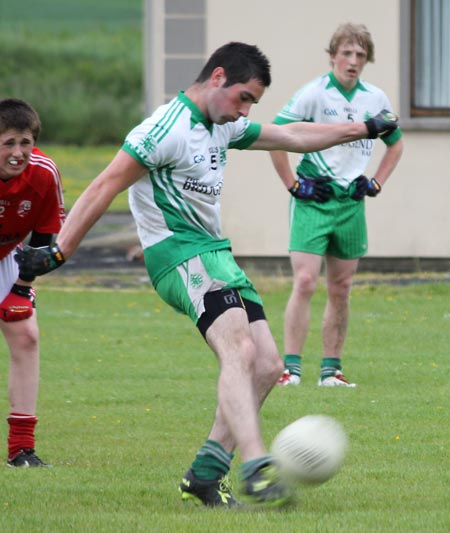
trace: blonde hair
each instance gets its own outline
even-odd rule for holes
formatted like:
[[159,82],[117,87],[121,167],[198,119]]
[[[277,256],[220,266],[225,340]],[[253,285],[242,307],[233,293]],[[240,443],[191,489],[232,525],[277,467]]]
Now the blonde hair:
[[374,52],[374,44],[370,33],[364,24],[345,23],[339,26],[330,39],[329,47],[326,51],[331,55],[336,55],[338,49],[341,44],[347,42],[354,42],[361,46],[367,52],[367,61],[372,63],[375,61]]

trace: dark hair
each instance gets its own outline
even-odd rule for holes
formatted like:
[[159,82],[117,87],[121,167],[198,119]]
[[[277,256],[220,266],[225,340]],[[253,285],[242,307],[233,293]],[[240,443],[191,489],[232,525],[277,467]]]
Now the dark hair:
[[251,79],[256,79],[260,81],[264,87],[268,87],[271,83],[270,63],[267,57],[254,45],[250,45],[240,42],[231,42],[217,49],[210,57],[195,81],[201,83],[207,80],[211,75],[215,68],[220,67],[224,69],[227,80],[224,86],[229,86],[238,83],[246,83]]
[[19,131],[24,131],[28,129],[31,131],[34,139],[36,142],[41,130],[41,122],[38,114],[33,108],[33,107],[23,100],[12,98],[0,100],[0,134],[10,129],[15,129]]

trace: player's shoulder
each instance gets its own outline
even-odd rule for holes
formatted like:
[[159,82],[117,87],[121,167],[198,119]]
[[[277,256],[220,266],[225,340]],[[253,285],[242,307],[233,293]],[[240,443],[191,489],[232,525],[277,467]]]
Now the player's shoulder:
[[53,178],[59,176],[59,172],[55,162],[54,163],[53,159],[37,147],[33,147],[29,162],[28,168],[33,174],[45,177]]
[[330,80],[328,74],[326,74],[315,78],[309,81],[299,88],[296,92],[294,98],[298,98],[302,97],[303,98],[309,96],[315,97],[321,91],[327,88]]
[[157,107],[152,113],[130,131],[128,135],[128,140],[137,140],[143,138],[152,139],[155,145],[172,138],[174,134],[178,134],[181,130],[186,129],[186,124],[189,125],[189,114],[184,103],[179,97],[175,97],[170,101]]
[[379,87],[363,79],[359,79],[359,85],[361,90],[368,92],[372,94],[381,96],[385,97],[386,96],[384,91]]

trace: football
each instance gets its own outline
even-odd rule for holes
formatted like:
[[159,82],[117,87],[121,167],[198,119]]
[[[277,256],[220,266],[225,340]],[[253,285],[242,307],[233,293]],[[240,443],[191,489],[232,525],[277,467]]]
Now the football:
[[283,477],[292,483],[319,484],[328,480],[339,471],[344,460],[348,444],[347,436],[341,424],[331,416],[315,414],[302,417],[282,429],[272,443],[271,452],[275,463],[279,468]]

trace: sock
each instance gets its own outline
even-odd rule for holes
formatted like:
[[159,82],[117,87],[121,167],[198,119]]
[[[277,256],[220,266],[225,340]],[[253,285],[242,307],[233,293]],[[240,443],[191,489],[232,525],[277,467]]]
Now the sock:
[[272,458],[270,455],[266,455],[254,460],[248,461],[242,464],[240,468],[241,478],[244,480],[248,479],[251,476],[258,470],[263,467],[268,465],[272,463]]
[[341,359],[339,358],[327,357],[323,357],[321,365],[321,372],[320,374],[321,380],[324,380],[325,378],[334,376],[337,370],[342,370],[341,363]]
[[12,458],[16,455],[23,449],[34,449],[35,443],[34,429],[38,420],[36,416],[18,413],[11,413],[7,419],[9,425],[8,448],[8,457]]
[[218,442],[211,440],[207,440],[203,446],[199,450],[192,464],[192,470],[197,478],[205,480],[211,480],[216,479],[220,476],[228,473],[230,469],[233,454],[229,454]]
[[284,358],[284,361],[285,369],[289,370],[290,375],[295,375],[299,377],[301,377],[301,361],[302,357],[300,355],[292,354],[286,354]]

